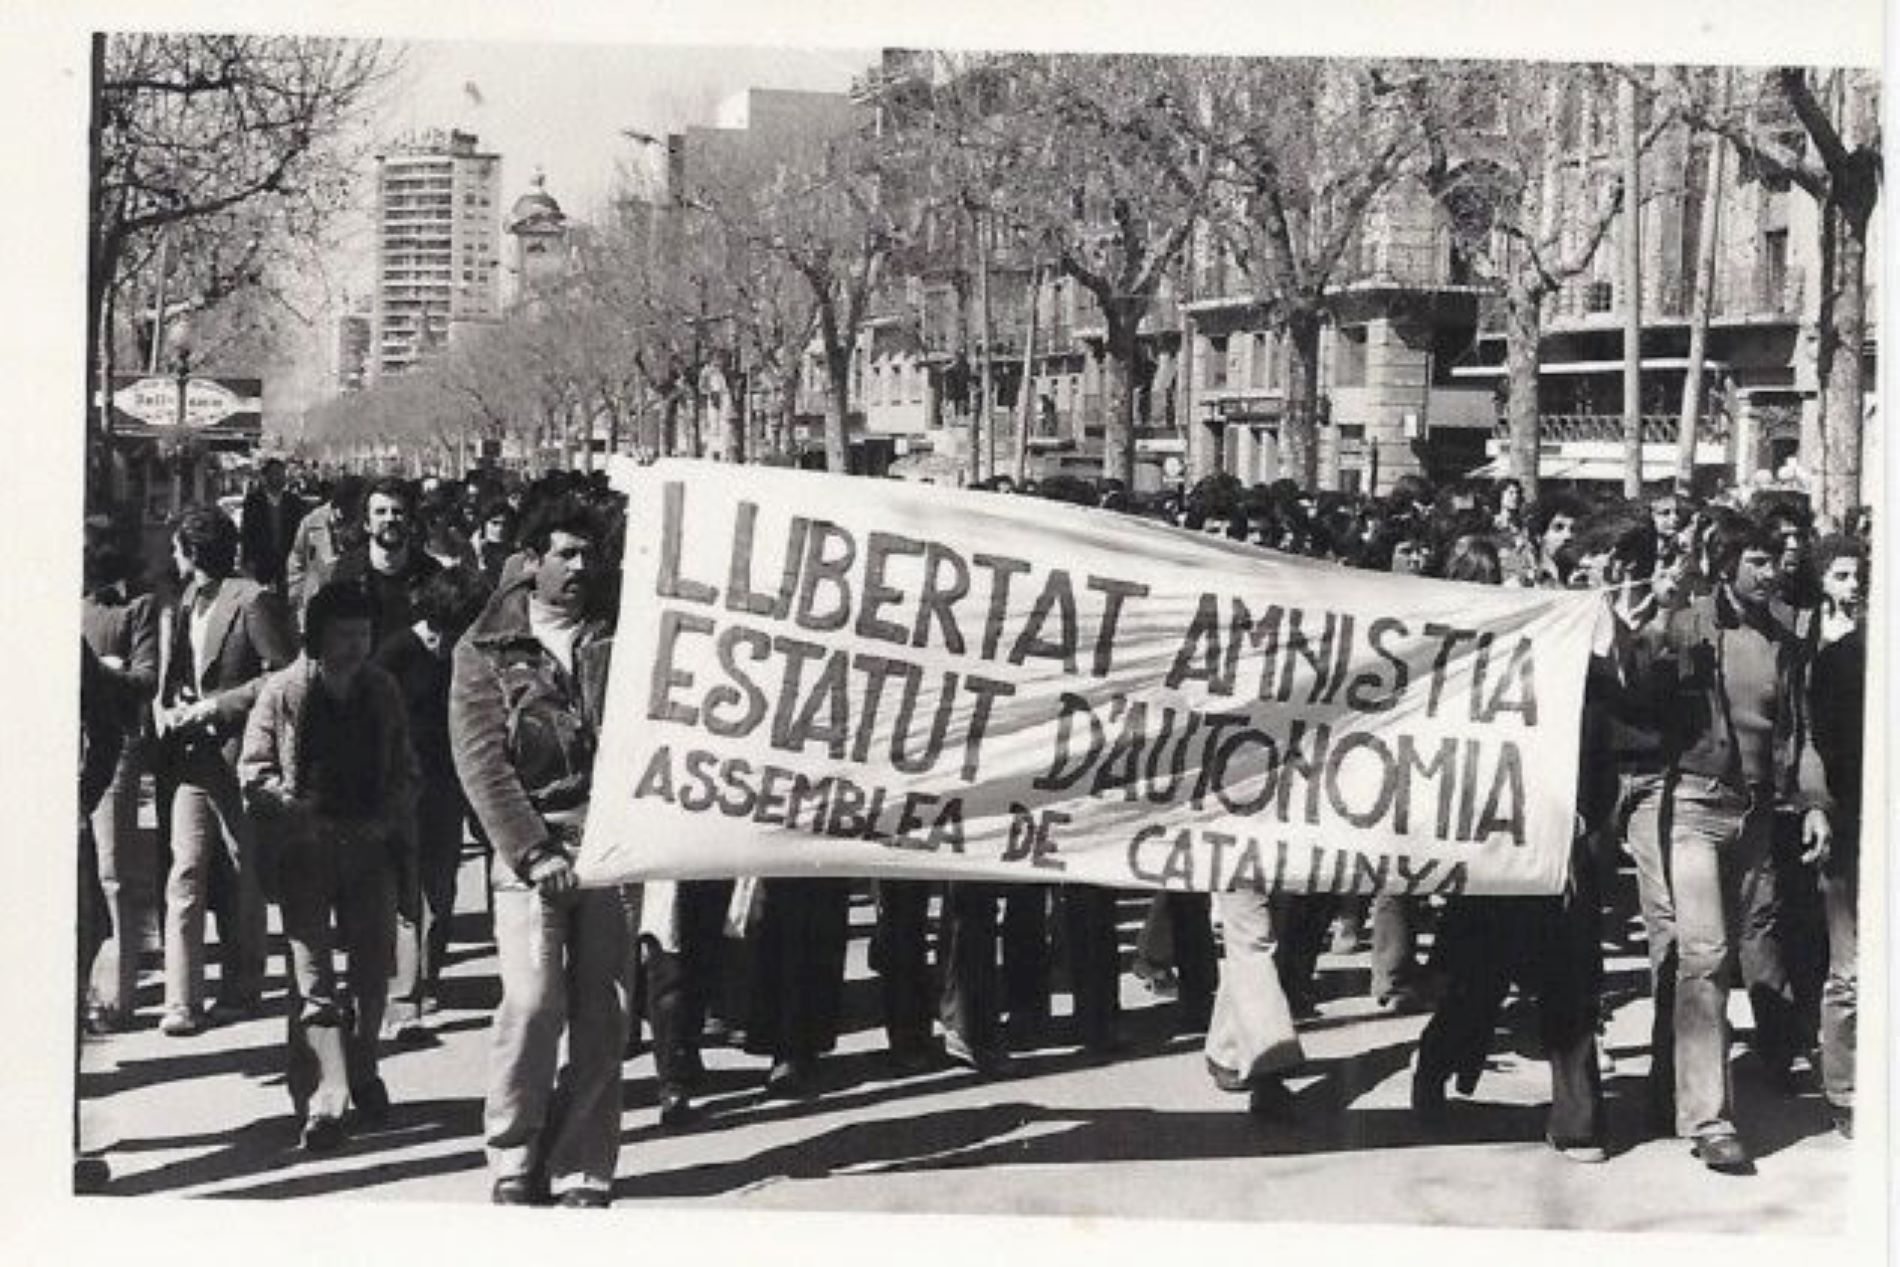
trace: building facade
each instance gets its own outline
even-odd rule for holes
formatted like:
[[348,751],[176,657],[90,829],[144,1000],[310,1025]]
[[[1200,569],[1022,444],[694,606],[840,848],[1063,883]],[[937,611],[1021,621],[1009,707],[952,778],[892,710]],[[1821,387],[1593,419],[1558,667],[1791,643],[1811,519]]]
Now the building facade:
[[444,344],[460,323],[497,321],[501,313],[498,225],[501,161],[499,155],[480,151],[477,136],[468,132],[431,130],[405,137],[377,155],[376,196],[376,259],[372,374],[376,378],[403,373],[431,347]]

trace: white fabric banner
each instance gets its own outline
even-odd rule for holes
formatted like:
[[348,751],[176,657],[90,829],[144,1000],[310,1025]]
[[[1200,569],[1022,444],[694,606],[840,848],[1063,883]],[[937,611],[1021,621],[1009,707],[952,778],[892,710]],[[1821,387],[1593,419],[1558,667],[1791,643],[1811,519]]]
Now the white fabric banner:
[[651,878],[833,874],[1093,883],[1209,891],[1553,893],[1562,890],[1573,829],[1582,700],[1596,596],[1418,580],[1288,556],[1135,518],[1028,498],[797,471],[672,460],[615,471],[631,502],[622,605],[580,876],[595,885]]

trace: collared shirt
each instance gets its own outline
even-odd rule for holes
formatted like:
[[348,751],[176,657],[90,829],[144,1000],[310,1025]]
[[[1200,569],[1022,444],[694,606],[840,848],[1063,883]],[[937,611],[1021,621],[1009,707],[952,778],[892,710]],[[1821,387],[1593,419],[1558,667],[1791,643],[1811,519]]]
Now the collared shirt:
[[195,596],[188,618],[188,635],[192,656],[192,685],[194,690],[202,691],[206,671],[217,649],[208,646],[209,620],[219,588],[218,583],[212,582],[200,587]]

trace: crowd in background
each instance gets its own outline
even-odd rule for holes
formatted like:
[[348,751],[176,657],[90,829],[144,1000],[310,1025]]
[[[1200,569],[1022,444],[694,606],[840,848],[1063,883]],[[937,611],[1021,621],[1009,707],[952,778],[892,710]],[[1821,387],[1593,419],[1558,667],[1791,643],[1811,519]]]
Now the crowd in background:
[[[813,1095],[840,1030],[850,902],[867,889],[876,908],[870,956],[894,1075],[920,1074],[948,1059],[997,1078],[1017,1072],[1016,1054],[1065,1042],[1110,1060],[1126,1048],[1119,1017],[1122,972],[1175,999],[1174,1027],[1205,1036],[1211,1076],[1266,1121],[1287,1118],[1321,951],[1370,947],[1372,999],[1380,1010],[1431,1012],[1412,1075],[1412,1108],[1430,1121],[1445,1112],[1448,1085],[1475,1094],[1501,1006],[1513,989],[1536,1006],[1554,1084],[1548,1141],[1579,1162],[1603,1159],[1603,944],[1635,889],[1656,1001],[1648,1104],[1658,1133],[1680,1135],[1717,1171],[1749,1167],[1728,1075],[1727,991],[1748,990],[1754,1058],[1783,1090],[1816,1078],[1838,1129],[1851,1131],[1868,517],[1819,534],[1802,498],[1777,493],[1739,505],[1666,491],[1642,501],[1555,491],[1529,503],[1513,481],[1435,487],[1409,476],[1378,498],[1214,478],[1149,496],[1071,478],[984,487],[1156,519],[1346,566],[1480,584],[1599,589],[1606,607],[1587,689],[1577,837],[1566,894],[1544,899],[1155,894],[1125,965],[1114,890],[1088,886],[791,879],[686,882],[583,891],[572,880],[618,606],[619,550],[641,518],[596,475],[302,481],[266,461],[235,522],[213,505],[185,510],[156,569],[110,514],[88,519],[85,550],[82,967],[84,1024],[101,1036],[133,1025],[142,949],[154,924],[163,938],[162,1032],[182,1038],[262,1010],[268,910],[275,904],[286,943],[287,1080],[304,1147],[321,1152],[390,1111],[378,1057],[430,1023],[466,847],[486,849],[502,996],[493,1024],[484,1129],[496,1201],[604,1205],[617,1163],[621,1062],[648,1026],[666,1126],[696,1117],[707,1046],[733,1045],[760,1056],[767,1095]],[[218,921],[216,992],[208,992],[206,917]],[[156,838],[137,829],[142,786],[157,802]],[[1065,1025],[1053,1019],[1056,981],[1072,996]]]

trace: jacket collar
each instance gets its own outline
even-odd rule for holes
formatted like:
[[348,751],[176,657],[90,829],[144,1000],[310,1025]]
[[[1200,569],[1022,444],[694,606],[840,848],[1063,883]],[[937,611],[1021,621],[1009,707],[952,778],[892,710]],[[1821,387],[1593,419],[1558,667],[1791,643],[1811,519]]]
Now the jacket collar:
[[[523,576],[497,591],[464,637],[475,645],[497,646],[536,641],[530,627],[528,612],[528,601],[533,589],[533,576]],[[586,618],[575,644],[577,648],[595,640],[604,632],[605,622],[597,618]]]

